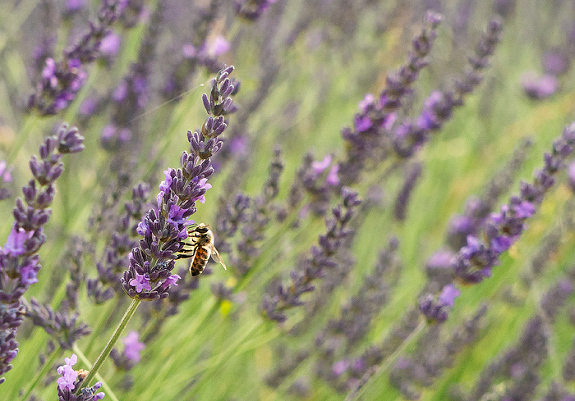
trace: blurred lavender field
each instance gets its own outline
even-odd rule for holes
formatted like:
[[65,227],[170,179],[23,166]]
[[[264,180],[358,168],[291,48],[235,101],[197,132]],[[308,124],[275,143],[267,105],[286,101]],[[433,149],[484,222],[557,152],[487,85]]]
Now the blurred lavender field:
[[[0,400],[328,400],[575,401],[575,70],[575,3],[568,0],[410,0],[406,1],[348,0],[5,0],[0,3],[0,210],[6,218],[0,227]],[[201,255],[213,255],[202,273]]]

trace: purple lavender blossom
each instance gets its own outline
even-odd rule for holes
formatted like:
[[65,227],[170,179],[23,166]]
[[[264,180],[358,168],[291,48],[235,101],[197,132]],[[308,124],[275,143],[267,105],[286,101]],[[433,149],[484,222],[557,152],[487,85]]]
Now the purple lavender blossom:
[[569,70],[570,66],[570,60],[565,53],[559,49],[555,49],[544,53],[542,59],[542,65],[545,73],[554,76],[559,76],[565,74]]
[[111,58],[117,55],[120,49],[121,41],[121,37],[116,33],[110,30],[103,38],[100,44],[99,50],[102,56],[109,58]]
[[12,182],[12,177],[11,173],[12,169],[12,165],[8,167],[6,161],[2,160],[0,162],[0,201],[8,198],[12,195],[10,189],[6,188],[4,184]]
[[63,391],[67,390],[70,391],[74,389],[74,383],[77,378],[78,372],[74,370],[72,366],[76,364],[77,360],[77,356],[74,354],[72,354],[71,358],[65,358],[65,365],[59,366],[56,372],[62,376],[57,381],[59,389]]
[[92,387],[82,389],[79,394],[74,394],[75,390],[80,387],[88,372],[81,369],[78,371],[74,370],[73,365],[77,364],[77,356],[74,354],[69,358],[65,358],[65,364],[57,368],[57,373],[62,376],[57,380],[58,400],[61,401],[97,401],[104,398],[104,392],[97,392],[102,385],[102,383],[98,382]]
[[[16,357],[18,344],[15,339],[16,332],[22,321],[24,307],[21,297],[33,283],[38,281],[36,276],[40,268],[37,252],[46,240],[46,236],[43,232],[43,226],[48,222],[51,211],[49,207],[56,193],[54,183],[64,170],[62,159],[63,154],[80,152],[84,149],[83,138],[75,127],[69,129],[67,124],[62,124],[57,133],[47,138],[40,147],[40,158],[32,156],[30,160],[30,168],[34,177],[23,188],[24,199],[18,199],[13,210],[14,222],[6,244],[2,248],[0,252],[0,323],[0,376],[12,368],[10,362]],[[0,384],[5,380],[1,377]]]
[[569,186],[574,193],[575,191],[575,162],[571,162],[568,167],[567,170],[568,178],[568,182]]
[[203,124],[200,132],[188,132],[188,140],[191,146],[191,153],[183,152],[181,159],[182,167],[177,169],[170,169],[165,172],[166,179],[160,184],[160,191],[157,198],[157,207],[150,210],[145,216],[138,227],[139,233],[144,237],[138,246],[131,250],[129,269],[125,271],[121,280],[123,289],[130,297],[145,300],[153,300],[167,297],[170,286],[176,279],[171,273],[177,254],[182,248],[181,240],[187,237],[186,227],[193,222],[189,219],[196,211],[195,201],[205,201],[204,194],[212,186],[206,182],[214,171],[210,158],[222,148],[223,141],[220,137],[227,127],[224,116],[237,110],[230,97],[235,88],[228,77],[234,67],[228,67],[218,73],[217,77],[212,80],[210,96],[203,95],[204,106],[209,116]]
[[[144,109],[149,103],[151,90],[150,85],[151,64],[155,56],[158,40],[163,25],[164,2],[159,2],[151,17],[137,57],[138,61],[131,64],[129,72],[120,80],[112,94],[113,113],[110,122],[103,130],[101,136],[102,146],[109,151],[118,151],[130,145],[133,153],[134,147],[139,145],[135,137],[141,130],[138,125],[140,120],[136,117],[142,114]],[[118,158],[126,157],[122,154]]]
[[[186,86],[191,77],[195,75],[200,67],[205,67],[211,72],[215,72],[222,68],[222,64],[215,59],[208,56],[206,49],[209,47],[208,42],[208,38],[212,25],[219,15],[220,1],[210,1],[209,6],[194,13],[193,19],[191,23],[195,27],[193,31],[193,36],[183,45],[181,58],[176,64],[171,67],[171,71],[167,80],[164,85],[163,92],[164,98],[173,101],[178,100],[185,91]],[[240,89],[238,85],[234,85],[236,89]]]
[[480,196],[470,196],[466,202],[465,209],[463,215],[456,215],[450,219],[449,230],[447,237],[447,244],[453,251],[457,251],[467,244],[467,237],[470,235],[477,236],[479,231],[497,204],[502,194],[507,192],[511,186],[526,157],[528,148],[533,144],[530,139],[524,139],[517,147],[514,151],[513,157],[506,164],[490,181],[482,192]]
[[22,301],[26,307],[25,316],[31,319],[34,325],[41,327],[56,340],[62,349],[71,349],[76,341],[82,337],[87,335],[91,332],[87,324],[78,322],[78,314],[76,313],[69,315],[63,312],[55,312],[49,304],[43,305],[31,297],[29,304],[27,301]]

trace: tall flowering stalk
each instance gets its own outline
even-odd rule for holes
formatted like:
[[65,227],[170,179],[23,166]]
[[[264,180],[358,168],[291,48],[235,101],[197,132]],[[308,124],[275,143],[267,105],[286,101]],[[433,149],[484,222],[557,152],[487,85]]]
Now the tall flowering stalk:
[[[483,226],[481,234],[477,236],[471,234],[467,238],[467,245],[461,248],[453,259],[452,264],[455,280],[464,285],[476,284],[491,276],[493,267],[499,263],[499,257],[516,242],[527,227],[526,220],[533,216],[546,195],[555,183],[555,175],[565,167],[566,160],[571,154],[575,148],[575,122],[564,128],[563,134],[553,144],[551,152],[544,155],[544,167],[536,172],[533,183],[522,182],[520,194],[511,197],[509,203],[502,205],[498,213],[492,213]],[[454,300],[460,295],[460,291],[452,284],[448,284],[443,289],[438,298],[429,293],[419,301],[420,311],[426,316],[428,320],[441,322],[447,320],[449,308],[453,306]]]
[[[171,286],[176,286],[180,276],[172,273],[178,253],[183,247],[181,241],[187,237],[187,227],[195,222],[189,218],[196,212],[196,201],[205,202],[204,194],[211,186],[207,181],[214,171],[211,158],[221,149],[224,140],[220,137],[227,127],[224,115],[235,112],[236,108],[230,96],[234,93],[235,85],[228,76],[235,69],[231,66],[220,71],[212,81],[210,95],[203,95],[203,104],[209,116],[204,122],[200,131],[188,131],[187,137],[191,147],[190,153],[184,151],[181,157],[181,168],[175,169],[170,168],[164,172],[166,178],[159,186],[160,191],[157,197],[157,207],[149,210],[138,226],[137,231],[142,237],[137,247],[133,248],[129,256],[129,266],[121,278],[122,288],[133,300],[121,321],[84,381],[88,385],[108,355],[142,300],[151,301],[168,297]],[[78,388],[76,394],[80,392],[82,388]]]
[[313,292],[315,288],[313,282],[324,277],[336,264],[334,258],[343,242],[353,231],[349,228],[348,224],[354,215],[358,206],[361,202],[357,194],[345,186],[341,193],[342,203],[332,210],[333,217],[326,220],[326,233],[318,237],[318,245],[311,248],[309,257],[303,261],[299,267],[291,272],[289,284],[273,283],[264,296],[261,306],[261,312],[265,318],[281,323],[287,320],[286,310],[305,304],[300,298],[306,293]]
[[103,0],[99,8],[97,20],[91,23],[87,31],[76,44],[64,51],[62,59],[58,61],[51,57],[46,58],[40,79],[36,85],[35,92],[28,100],[28,108],[37,110],[42,115],[53,115],[66,108],[75,97],[84,84],[86,77],[84,66],[94,61],[98,56],[102,40],[108,33],[111,26],[117,19],[123,11],[127,3],[127,0]]
[[[47,138],[40,147],[40,157],[32,156],[29,165],[34,177],[23,188],[24,199],[19,198],[13,211],[14,222],[6,243],[0,250],[0,376],[12,368],[11,362],[18,353],[18,343],[15,339],[17,329],[21,325],[25,309],[22,297],[31,285],[38,282],[37,274],[40,269],[38,251],[46,240],[43,227],[49,220],[51,212],[49,208],[54,198],[56,191],[54,183],[64,170],[64,165],[61,159],[64,154],[81,152],[84,148],[83,138],[75,127],[70,128],[64,123],[55,134]],[[0,384],[6,380],[1,378]]]
[[395,72],[386,77],[386,87],[376,100],[373,95],[368,94],[360,104],[360,112],[354,117],[354,128],[345,128],[342,132],[343,139],[348,142],[346,160],[340,164],[339,173],[343,184],[350,185],[356,182],[368,159],[379,144],[388,137],[388,133],[397,118],[397,111],[402,107],[406,96],[412,93],[411,85],[416,81],[420,71],[428,65],[428,56],[431,51],[436,35],[436,30],[440,23],[442,18],[439,14],[429,12],[426,17],[427,27],[414,39],[405,64]]
[[476,47],[474,54],[469,59],[469,63],[463,77],[455,81],[453,90],[432,92],[426,100],[422,111],[415,121],[405,121],[394,129],[394,149],[400,157],[411,157],[428,140],[431,133],[440,129],[451,116],[454,109],[463,105],[465,96],[471,93],[483,80],[482,72],[489,64],[489,60],[500,40],[503,25],[499,18],[494,18],[488,22],[487,28]]

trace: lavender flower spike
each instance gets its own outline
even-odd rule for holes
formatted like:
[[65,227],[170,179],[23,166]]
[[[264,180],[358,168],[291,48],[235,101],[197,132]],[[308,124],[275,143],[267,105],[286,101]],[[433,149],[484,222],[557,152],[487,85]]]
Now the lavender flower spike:
[[[38,281],[36,276],[41,267],[38,261],[38,251],[47,238],[42,229],[49,219],[51,211],[49,207],[56,193],[54,183],[63,171],[62,154],[79,152],[84,149],[83,138],[75,127],[69,129],[67,124],[63,124],[55,134],[47,138],[40,147],[40,157],[33,156],[30,160],[30,168],[34,177],[23,189],[24,199],[18,199],[13,210],[14,222],[6,243],[0,250],[0,376],[12,368],[11,362],[18,353],[18,344],[15,338],[16,332],[22,321],[25,308],[21,298],[31,285]],[[0,384],[5,380],[1,377]]]
[[186,227],[194,223],[190,218],[196,211],[195,202],[205,202],[204,194],[211,186],[207,181],[214,171],[212,164],[211,157],[221,149],[223,141],[220,137],[227,127],[224,116],[235,112],[236,108],[230,96],[234,91],[234,83],[228,77],[233,70],[231,66],[220,71],[212,81],[210,95],[203,95],[203,103],[209,116],[204,122],[200,131],[188,132],[187,136],[191,147],[190,153],[183,152],[181,159],[181,167],[177,169],[170,168],[164,172],[166,178],[159,186],[160,191],[157,197],[157,207],[150,209],[138,226],[137,232],[143,236],[138,247],[133,248],[129,256],[130,266],[124,273],[121,282],[124,290],[131,298],[149,301],[167,297],[170,286],[176,284],[179,276],[172,274],[177,253],[182,250],[181,240],[187,237]]
[[385,140],[397,117],[397,111],[402,107],[405,97],[412,92],[411,85],[416,81],[420,71],[428,65],[428,56],[431,51],[436,35],[436,30],[442,19],[441,15],[429,11],[426,16],[426,26],[413,41],[406,63],[395,72],[386,77],[386,86],[377,99],[369,93],[360,104],[360,113],[354,117],[354,128],[345,128],[342,132],[343,139],[348,142],[346,159],[340,166],[339,173],[343,184],[348,185],[355,183],[369,158],[381,158],[380,154],[375,151],[381,151],[382,144]]
[[[498,264],[500,256],[512,246],[520,237],[527,227],[526,223],[527,219],[533,216],[547,193],[552,187],[555,181],[554,176],[562,169],[566,167],[566,160],[575,149],[575,122],[565,127],[561,137],[554,141],[551,153],[545,153],[544,158],[544,167],[535,172],[535,178],[533,183],[522,182],[520,195],[512,196],[508,204],[502,205],[498,213],[492,213],[483,226],[482,235],[478,236],[468,235],[467,240],[467,245],[461,248],[454,258],[452,263],[457,281],[463,284],[477,284],[487,277],[491,276],[492,268]],[[455,298],[460,294],[449,284],[443,290],[442,294],[437,299],[431,294],[424,296],[419,303],[420,311],[431,321],[444,321],[447,317],[448,310],[453,304]]]
[[327,232],[318,238],[318,246],[313,246],[310,251],[310,256],[302,262],[298,269],[291,272],[289,284],[273,283],[264,296],[261,306],[261,312],[267,318],[283,324],[287,319],[286,310],[303,305],[301,297],[305,293],[314,291],[313,281],[323,278],[327,271],[334,268],[336,264],[334,258],[342,243],[352,232],[348,225],[356,211],[357,207],[361,202],[357,194],[347,187],[342,187],[342,203],[332,210],[332,218],[326,220]]
[[62,60],[57,61],[50,57],[45,59],[45,65],[35,89],[35,93],[31,95],[28,101],[28,109],[38,109],[41,115],[53,115],[66,108],[82,87],[86,78],[86,73],[83,69],[85,65],[93,62],[99,54],[101,42],[108,32],[110,27],[122,13],[127,3],[123,0],[103,0],[99,9],[97,21],[90,23],[89,29],[77,43],[64,52]]

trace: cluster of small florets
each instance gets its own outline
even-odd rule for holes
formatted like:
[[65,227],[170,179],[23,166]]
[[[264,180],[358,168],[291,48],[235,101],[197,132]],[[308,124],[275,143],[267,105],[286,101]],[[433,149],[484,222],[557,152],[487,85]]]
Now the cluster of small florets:
[[75,394],[75,391],[80,388],[88,372],[81,369],[77,371],[72,367],[77,363],[77,356],[73,353],[70,358],[65,358],[65,365],[58,367],[57,372],[61,377],[57,379],[58,389],[58,401],[97,401],[103,399],[105,395],[103,392],[97,392],[102,385],[102,382],[97,382],[94,386],[81,389],[79,394]]

